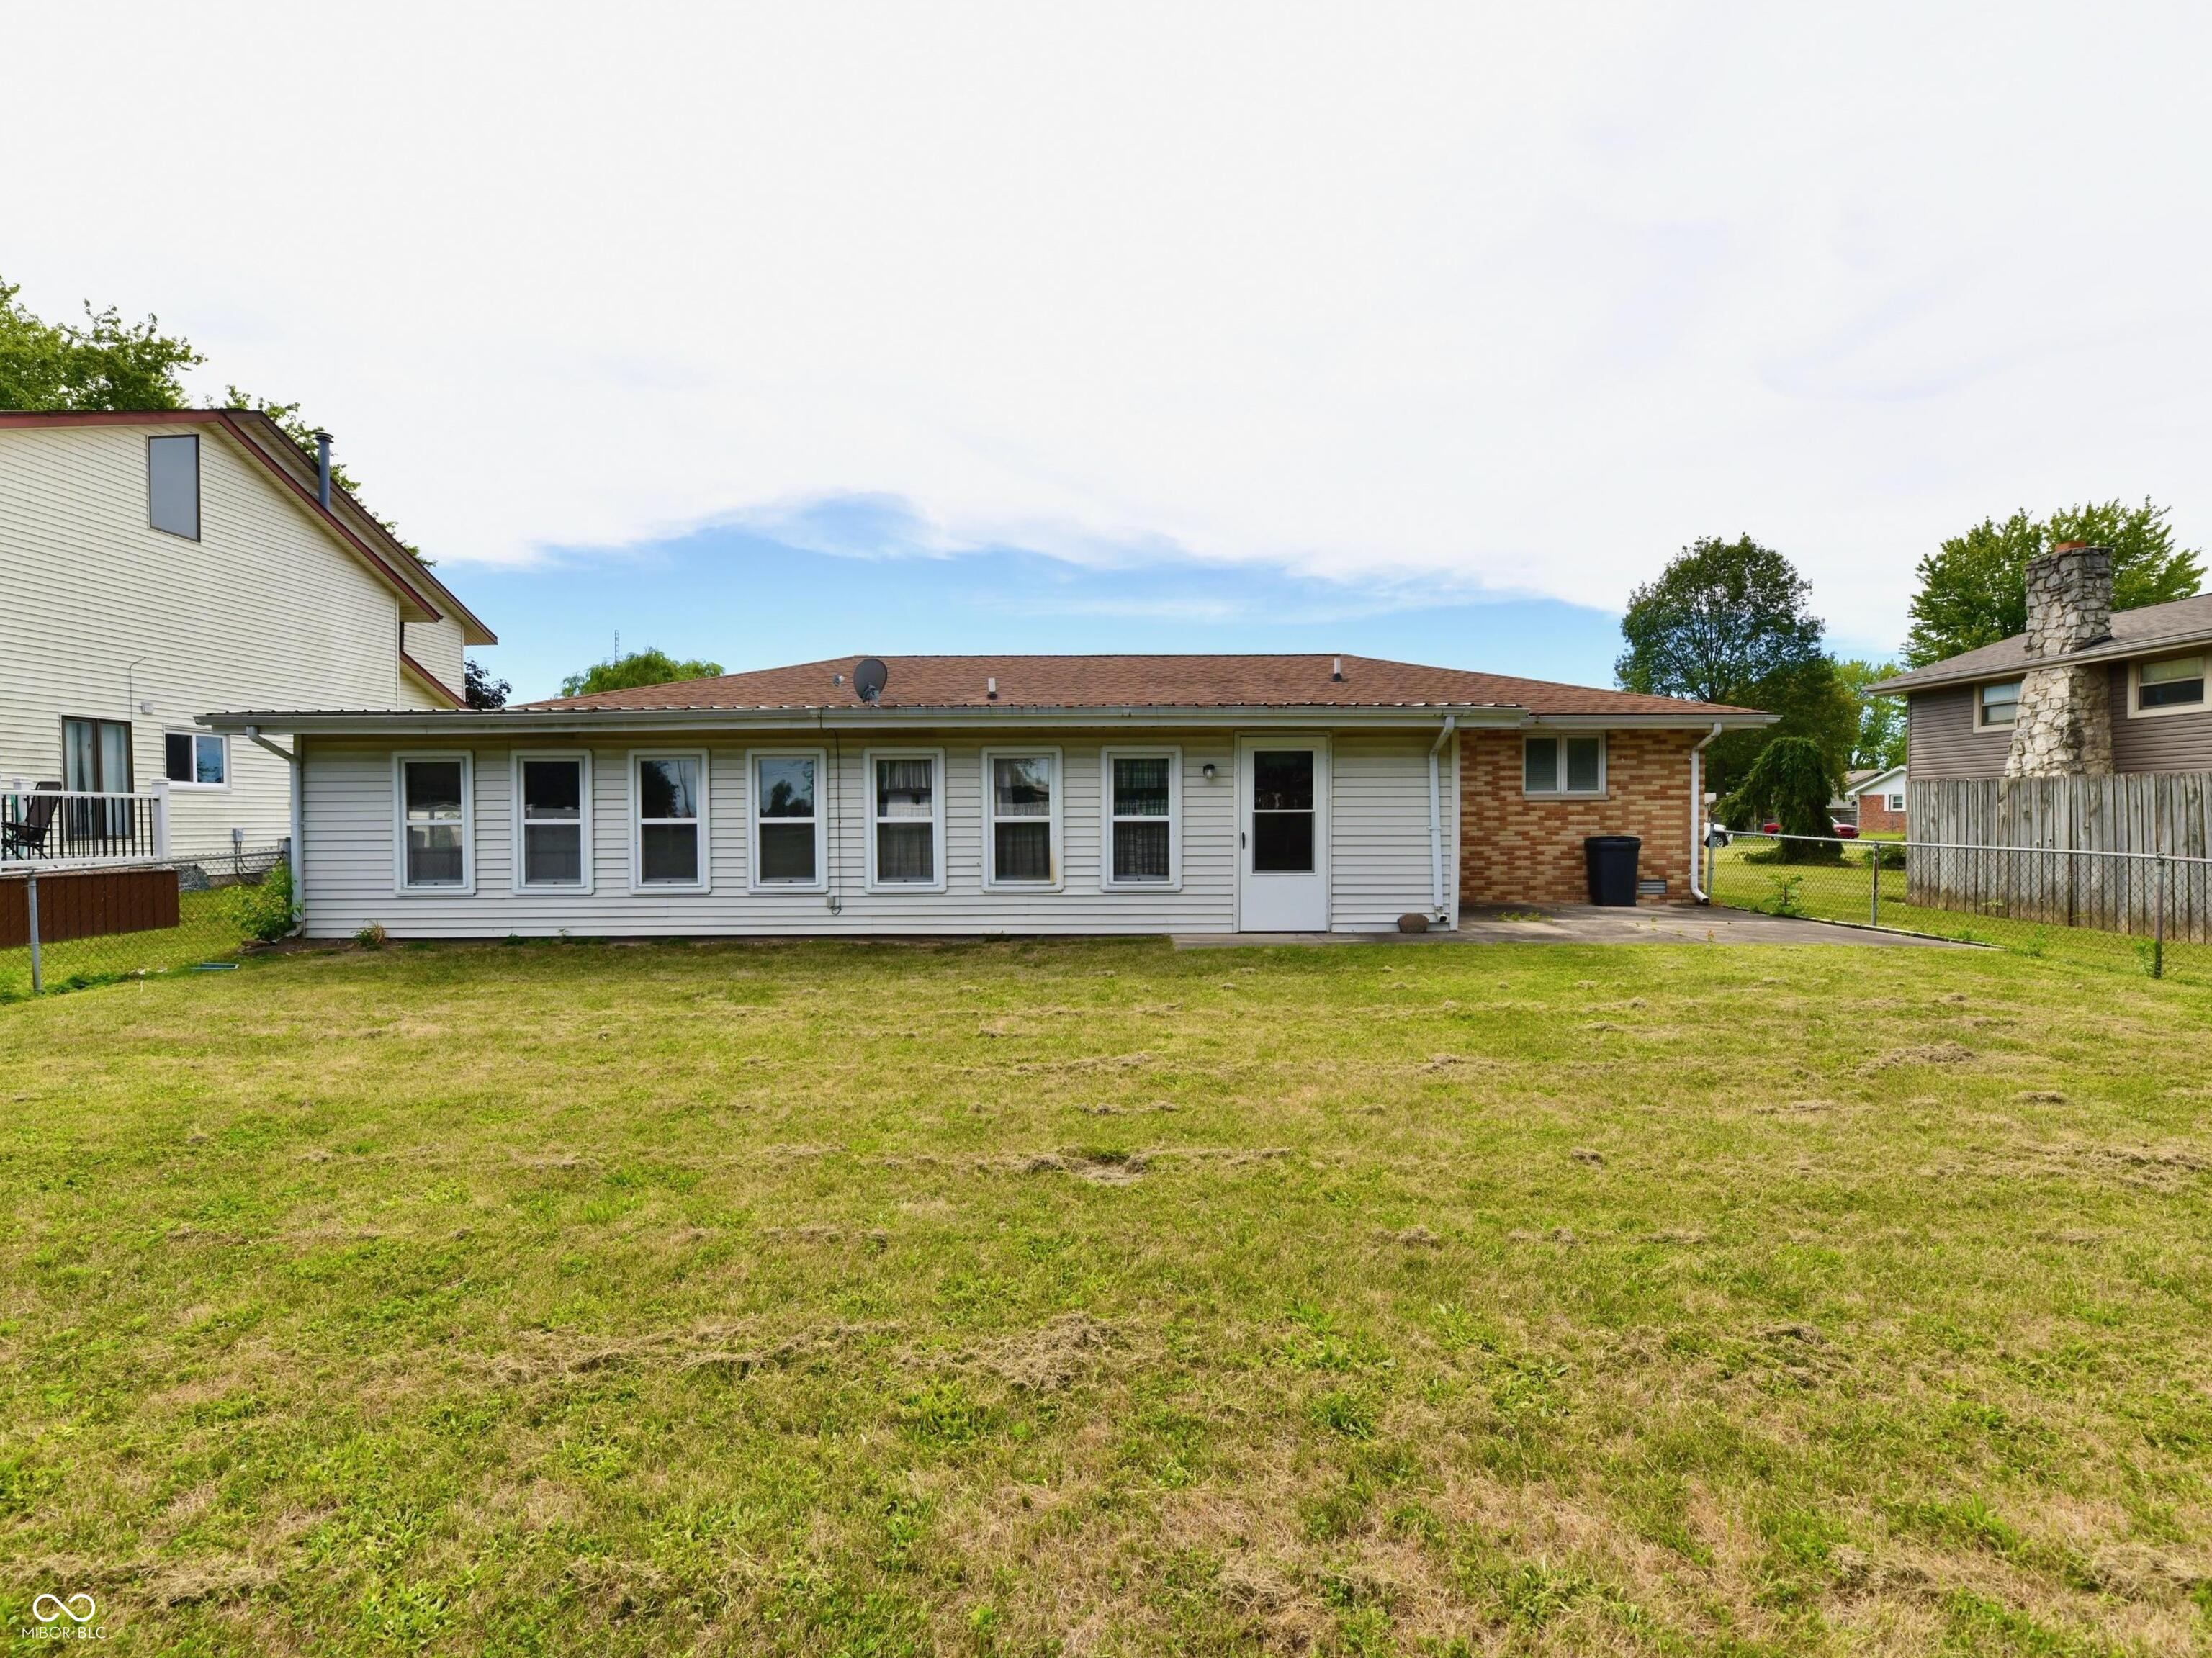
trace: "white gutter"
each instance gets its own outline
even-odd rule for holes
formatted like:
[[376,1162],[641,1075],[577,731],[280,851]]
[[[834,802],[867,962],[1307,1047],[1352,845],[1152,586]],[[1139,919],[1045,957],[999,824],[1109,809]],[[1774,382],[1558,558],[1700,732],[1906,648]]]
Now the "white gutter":
[[289,828],[288,859],[295,912],[303,915],[304,907],[302,828],[304,810],[302,769],[299,761],[299,750],[304,738],[295,732],[294,750],[287,750],[263,737],[258,726],[247,726],[243,732],[252,743],[286,762],[289,774]]
[[1711,903],[1710,896],[1699,885],[1698,874],[1704,847],[1702,767],[1702,754],[1705,747],[1723,732],[1723,724],[1716,720],[1710,732],[1691,749],[1690,813],[1691,859],[1689,884],[1692,899],[1700,903]]
[[1449,919],[1446,909],[1439,763],[1440,750],[1456,729],[1457,715],[1446,715],[1427,756],[1432,883],[1432,914],[1440,923]]

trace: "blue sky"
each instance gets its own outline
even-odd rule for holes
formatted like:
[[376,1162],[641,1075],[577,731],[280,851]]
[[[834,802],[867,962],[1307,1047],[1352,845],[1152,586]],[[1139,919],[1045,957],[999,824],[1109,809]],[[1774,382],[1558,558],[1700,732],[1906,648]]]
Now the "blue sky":
[[573,549],[527,566],[469,566],[447,573],[507,644],[476,653],[524,698],[556,695],[561,677],[611,653],[618,629],[624,651],[654,645],[682,658],[712,659],[732,671],[851,653],[1340,651],[1603,685],[1620,647],[1617,611],[1547,598],[1457,590],[1425,576],[1349,582],[1263,563],[1207,563],[1171,549],[1097,550],[1081,561],[1012,546],[931,549],[911,512],[893,499],[858,497],[816,504],[765,523],[724,525],[618,550]]

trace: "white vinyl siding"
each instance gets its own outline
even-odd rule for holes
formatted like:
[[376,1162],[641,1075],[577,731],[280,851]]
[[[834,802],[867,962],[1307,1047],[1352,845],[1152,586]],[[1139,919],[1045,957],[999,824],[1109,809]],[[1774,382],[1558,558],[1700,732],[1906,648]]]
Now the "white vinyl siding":
[[[143,786],[166,775],[166,735],[210,711],[258,708],[420,707],[428,700],[400,684],[398,601],[391,588],[338,546],[264,469],[212,428],[118,426],[0,429],[0,562],[9,587],[0,623],[0,778],[60,779],[63,716],[129,719],[136,775]],[[172,842],[181,855],[228,850],[234,827],[249,847],[272,846],[289,832],[289,770],[283,762],[241,738],[229,743],[229,787],[180,791],[171,802]],[[199,436],[200,536],[194,542],[149,525],[148,438],[191,430]]]
[[[653,750],[633,731],[589,744],[594,827],[590,850],[595,891],[514,890],[511,750],[504,744],[479,744],[473,769],[474,895],[393,894],[391,744],[324,738],[310,742],[305,783],[307,926],[312,936],[344,938],[374,920],[399,937],[659,936],[1042,932],[1087,933],[1228,932],[1234,924],[1234,733],[1166,730],[1149,746],[1121,729],[1110,734],[1054,732],[1042,744],[1061,753],[1063,890],[991,890],[984,884],[981,736],[933,735],[928,747],[943,751],[944,890],[867,890],[868,778],[862,744],[851,739],[826,748],[821,811],[826,856],[823,890],[757,887],[729,872],[750,872],[754,800],[748,756],[776,750],[763,734],[732,733],[707,740],[708,860],[718,877],[710,892],[630,887],[629,754]],[[1342,930],[1389,931],[1401,913],[1427,910],[1431,902],[1426,756],[1434,732],[1336,733],[1331,797],[1335,838],[1331,864],[1333,925]],[[1103,750],[1171,748],[1180,751],[1180,888],[1101,890]],[[1447,897],[1456,890],[1457,777],[1449,744],[1441,757]],[[1013,751],[1025,734],[993,732],[994,752]]]
[[402,647],[411,659],[458,697],[464,692],[465,649],[461,628],[453,616],[444,616],[434,622],[410,622],[404,624]]

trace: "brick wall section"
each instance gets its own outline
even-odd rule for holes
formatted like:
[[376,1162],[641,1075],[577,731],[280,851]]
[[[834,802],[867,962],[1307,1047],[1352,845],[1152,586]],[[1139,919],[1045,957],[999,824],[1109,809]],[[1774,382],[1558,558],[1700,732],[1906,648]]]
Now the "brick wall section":
[[1863,793],[1857,797],[1858,805],[1857,825],[1862,834],[1904,835],[1906,832],[1906,814],[1902,811],[1890,811],[1887,805],[1887,792]]
[[1629,834],[1640,837],[1639,879],[1665,878],[1665,898],[1642,898],[1647,903],[1690,902],[1690,750],[1698,738],[1695,732],[1615,731],[1607,733],[1606,796],[1570,800],[1526,798],[1522,790],[1522,738],[1518,733],[1470,732],[1461,738],[1461,899],[1468,906],[1522,903],[1553,904],[1589,902],[1583,838],[1597,834]]

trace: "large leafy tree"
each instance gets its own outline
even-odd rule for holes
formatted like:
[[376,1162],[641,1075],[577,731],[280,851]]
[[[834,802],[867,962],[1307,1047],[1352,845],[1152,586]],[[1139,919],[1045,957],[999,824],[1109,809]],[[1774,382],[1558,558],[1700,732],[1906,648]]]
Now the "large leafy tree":
[[2057,542],[2082,541],[2113,548],[2115,609],[2128,609],[2194,595],[2205,575],[2201,550],[2176,547],[2166,509],[2146,499],[2138,507],[2116,501],[2078,504],[2038,520],[2021,510],[2002,521],[1990,519],[1946,541],[1917,565],[1920,588],[1910,603],[1911,627],[1903,654],[1909,665],[1919,666],[2021,634],[2027,629],[2025,579],[2027,561]]
[[187,341],[161,333],[156,317],[126,324],[114,307],[95,312],[87,301],[85,325],[47,324],[17,301],[19,287],[0,281],[0,408],[27,411],[179,409],[187,400],[180,374],[204,361]]
[[649,647],[593,665],[582,673],[563,678],[561,695],[576,696],[717,676],[724,671],[720,665],[703,660],[679,660],[656,648]]
[[1707,749],[1710,786],[1726,797],[1767,743],[1780,736],[1801,737],[1814,744],[1830,768],[1840,772],[1857,738],[1858,708],[1823,647],[1823,625],[1808,609],[1810,586],[1785,556],[1745,536],[1732,541],[1705,537],[1683,550],[1655,580],[1634,589],[1621,625],[1626,647],[1614,668],[1623,689],[1757,708],[1783,716],[1777,726],[1765,731],[1727,732]]
[[1754,759],[1723,807],[1723,815],[1731,823],[1775,821],[1781,834],[1792,839],[1783,843],[1779,854],[1782,861],[1807,861],[1834,857],[1839,848],[1828,813],[1828,804],[1840,782],[1832,762],[1816,742],[1802,737],[1782,737],[1771,741]]
[[1856,710],[1856,726],[1847,764],[1853,768],[1886,768],[1905,760],[1906,734],[1905,710],[1902,699],[1869,695],[1866,688],[1899,671],[1894,665],[1856,659],[1837,662],[1835,673]]

